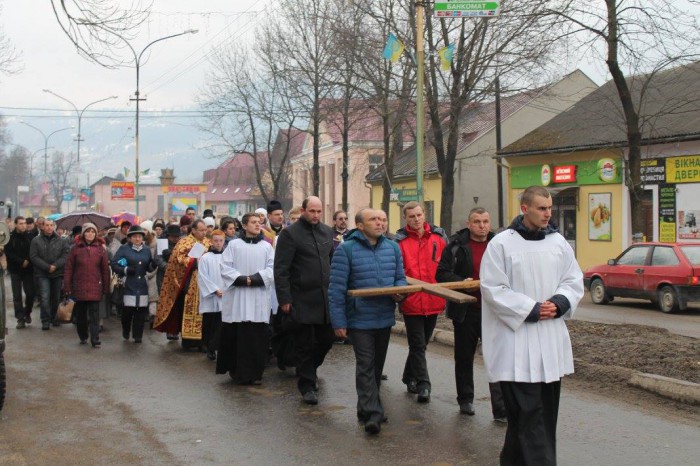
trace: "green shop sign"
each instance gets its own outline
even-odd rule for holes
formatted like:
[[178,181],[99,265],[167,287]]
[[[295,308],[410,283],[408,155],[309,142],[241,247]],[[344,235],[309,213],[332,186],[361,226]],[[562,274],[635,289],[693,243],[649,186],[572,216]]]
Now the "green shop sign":
[[[554,163],[511,168],[511,187],[515,189],[524,188],[535,185],[542,186],[569,186],[611,184],[620,184],[622,180],[622,159],[603,158],[599,160],[562,163],[558,165]],[[561,177],[556,176],[559,167],[565,168],[567,172],[575,171],[571,176]],[[557,179],[566,179],[566,182],[558,182]]]
[[392,189],[390,192],[390,202],[404,202],[417,201],[418,197],[416,188],[408,188],[404,189]]

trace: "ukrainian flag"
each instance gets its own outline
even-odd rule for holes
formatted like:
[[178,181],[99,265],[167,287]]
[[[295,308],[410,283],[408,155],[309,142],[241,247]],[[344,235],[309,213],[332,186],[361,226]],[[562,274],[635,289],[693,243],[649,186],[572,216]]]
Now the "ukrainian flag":
[[444,72],[450,70],[451,65],[453,58],[454,44],[450,44],[443,48],[438,51],[441,63],[441,68]]
[[391,60],[391,62],[395,62],[399,60],[405,48],[405,46],[393,33],[389,33],[389,37],[383,52],[383,55],[385,59]]

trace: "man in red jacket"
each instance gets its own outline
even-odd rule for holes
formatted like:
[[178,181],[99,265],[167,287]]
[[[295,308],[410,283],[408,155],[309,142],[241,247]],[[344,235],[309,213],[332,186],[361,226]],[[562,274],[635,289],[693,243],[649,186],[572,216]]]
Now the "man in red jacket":
[[[422,403],[429,402],[431,387],[425,354],[426,348],[435,327],[438,314],[442,313],[445,307],[445,300],[436,296],[421,292],[409,295],[400,307],[404,320],[409,347],[409,352],[406,362],[402,380],[407,386],[409,393],[418,393],[417,402]],[[412,201],[403,206],[402,211],[406,226],[397,231],[396,238],[402,253],[406,277],[414,278],[430,283],[436,283],[435,276],[442,252],[447,243],[447,238],[444,230],[425,221],[424,210],[421,204]]]

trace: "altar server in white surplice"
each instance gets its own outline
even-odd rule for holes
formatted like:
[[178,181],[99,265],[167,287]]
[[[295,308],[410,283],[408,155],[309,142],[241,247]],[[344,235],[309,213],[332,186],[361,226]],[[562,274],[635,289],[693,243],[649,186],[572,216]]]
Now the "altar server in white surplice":
[[225,239],[225,233],[220,230],[213,230],[211,237],[211,249],[199,259],[197,280],[200,294],[199,312],[202,316],[202,335],[203,347],[209,360],[215,360],[220,336],[221,320],[221,312],[224,286],[221,268]]
[[274,285],[273,280],[274,251],[271,245],[264,240],[259,217],[253,213],[243,215],[243,235],[229,242],[223,254],[221,267],[224,290],[222,305],[222,326],[216,374],[228,373],[235,382],[242,384],[260,384],[269,349],[269,332],[268,328],[271,312],[271,289]]
[[522,465],[553,466],[557,465],[556,450],[556,430],[562,377],[574,372],[572,348],[565,321],[571,318],[584,293],[583,275],[571,247],[550,221],[552,214],[552,197],[546,189],[540,186],[531,186],[524,191],[521,201],[521,215],[515,218],[509,227],[491,240],[481,261],[480,280],[482,299],[482,338],[483,358],[490,383],[500,382],[507,413],[508,427],[500,459],[500,465]]

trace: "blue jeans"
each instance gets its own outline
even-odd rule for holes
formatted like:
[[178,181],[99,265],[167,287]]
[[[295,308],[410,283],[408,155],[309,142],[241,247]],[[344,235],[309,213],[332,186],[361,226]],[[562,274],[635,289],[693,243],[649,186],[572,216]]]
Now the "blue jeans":
[[60,301],[60,297],[63,284],[63,277],[57,277],[53,278],[42,276],[38,276],[37,279],[41,310],[41,319],[42,323],[47,322],[51,322],[56,319],[57,309]]

